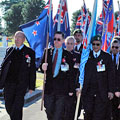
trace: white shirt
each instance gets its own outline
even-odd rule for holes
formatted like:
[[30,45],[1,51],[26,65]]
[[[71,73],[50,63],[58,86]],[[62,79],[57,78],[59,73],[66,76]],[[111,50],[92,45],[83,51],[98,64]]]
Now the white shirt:
[[101,52],[101,50],[100,50],[96,53],[94,50],[93,53],[94,58],[96,58],[96,55],[98,58]]
[[81,46],[81,42],[80,44],[76,45],[75,44],[75,49],[77,45],[77,52],[80,48]]

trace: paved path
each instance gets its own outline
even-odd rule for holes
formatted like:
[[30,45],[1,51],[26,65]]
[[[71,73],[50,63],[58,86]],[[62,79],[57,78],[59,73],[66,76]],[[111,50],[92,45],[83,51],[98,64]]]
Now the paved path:
[[[46,114],[44,110],[42,111],[40,110],[41,106],[40,108],[41,104],[41,97],[39,97],[37,98],[31,102],[24,105],[23,116],[23,120],[47,120]],[[0,101],[0,112],[1,110],[0,115],[0,120],[10,120],[8,115],[7,114],[5,110],[4,103],[4,101]],[[83,116],[80,117],[83,118]]]
[[[42,112],[40,109],[41,101],[40,97],[35,100],[29,103],[24,105],[23,116],[23,120],[47,120],[45,111],[43,110]],[[3,104],[2,114],[0,113],[0,120],[10,120],[8,114],[7,116],[6,112],[4,108],[4,106]],[[1,111],[1,107],[0,109]],[[1,116],[2,115],[2,118]]]

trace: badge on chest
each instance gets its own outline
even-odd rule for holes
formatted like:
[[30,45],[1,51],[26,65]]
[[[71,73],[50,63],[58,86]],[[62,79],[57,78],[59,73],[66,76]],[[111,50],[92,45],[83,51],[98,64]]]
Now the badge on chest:
[[97,65],[97,72],[102,72],[106,70],[105,65],[106,64],[101,63],[104,61],[102,60],[98,62]]
[[69,64],[67,63],[65,58],[63,58],[62,61],[61,67],[61,71],[65,72],[69,70]]

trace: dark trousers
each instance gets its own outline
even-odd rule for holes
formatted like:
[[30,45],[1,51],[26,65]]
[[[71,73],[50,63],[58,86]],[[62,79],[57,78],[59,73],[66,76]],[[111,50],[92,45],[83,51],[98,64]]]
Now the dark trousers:
[[120,120],[120,109],[118,109],[119,103],[119,97],[118,99],[115,95],[112,101],[112,120]]
[[11,119],[12,120],[22,120],[22,114],[24,103],[24,97],[25,93],[21,90],[23,88],[19,89],[18,90],[18,86],[15,84],[6,84],[4,89],[5,95],[4,93],[5,103],[6,110],[9,115]]
[[[75,112],[76,108],[77,98],[76,96],[68,96],[65,100],[65,108],[64,112],[65,110],[64,115],[64,120],[74,120]],[[78,117],[79,117],[81,112],[82,106],[81,99],[80,102],[78,113]]]
[[46,112],[48,120],[62,120],[63,118],[64,110],[63,112],[64,108],[64,104],[66,96],[62,95],[52,95],[54,94],[49,95],[45,94],[44,99],[44,105],[46,109]]
[[84,112],[85,110],[84,120],[110,120],[110,116],[109,118],[110,114],[108,112],[108,108],[110,107],[110,103],[109,100],[105,102],[102,101],[100,96],[99,95],[98,93],[96,96],[89,94],[91,95],[88,94],[84,100],[85,100],[83,104]]

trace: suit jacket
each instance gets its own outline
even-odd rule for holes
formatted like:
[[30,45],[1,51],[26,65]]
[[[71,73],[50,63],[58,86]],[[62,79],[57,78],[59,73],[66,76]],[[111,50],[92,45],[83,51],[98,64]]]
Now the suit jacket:
[[75,64],[77,63],[78,64],[79,63],[80,65],[80,53],[75,51],[71,51],[72,58],[73,64],[73,76],[75,77],[73,77],[75,81],[75,88],[79,88],[80,86],[79,81],[79,77],[80,73],[79,68],[75,68]]
[[119,60],[116,66],[114,66],[115,68],[115,92],[119,91],[120,93],[120,57],[119,55]]
[[[32,49],[27,47],[28,46],[23,45],[25,46],[21,49],[22,53],[22,63],[20,67],[18,78],[19,83],[17,83],[21,85],[21,88],[35,90],[36,73],[35,60],[35,53]],[[5,73],[5,68],[8,71],[11,63],[12,63],[12,54],[15,54],[12,52],[16,49],[13,47],[9,47],[11,48],[7,49],[6,55],[3,61],[1,68],[2,68],[1,75],[2,76],[4,76],[4,79],[1,79],[3,77],[0,77],[0,84],[0,88],[3,88],[6,83],[6,79],[8,72],[6,72]],[[28,62],[28,60],[30,57],[30,62]],[[9,65],[6,63],[10,63]]]
[[[112,57],[107,53],[101,50],[100,57],[99,55],[98,60],[96,66],[94,62],[93,62],[94,60],[92,59],[96,59],[93,56],[93,52],[91,52],[87,62],[85,66],[85,71],[84,80],[82,92],[83,99],[87,99],[87,95],[89,94],[89,89],[91,81],[95,81],[92,79],[91,79],[93,74],[96,74],[96,78],[98,86],[98,90],[101,97],[103,101],[107,101],[108,99],[108,92],[114,92],[114,74],[112,61]],[[102,64],[106,65],[105,66],[105,71],[103,71],[97,72],[97,65],[102,59]],[[96,71],[94,73],[93,70],[94,68],[92,67],[96,67]]]
[[82,54],[83,44],[82,43],[80,47],[78,51],[75,45],[75,51],[80,53],[80,56]]
[[[61,64],[65,64],[63,63],[63,59],[65,59],[67,64],[69,65],[69,70],[66,72],[61,71],[61,67],[59,70],[59,71],[58,75],[54,78],[53,79],[52,68],[52,63],[53,65],[52,61],[53,53],[54,49],[50,48],[49,50],[48,48],[48,52],[47,61],[48,65],[46,73],[46,77],[45,90],[45,94],[49,94],[53,93],[57,95],[68,95],[69,92],[73,92],[75,88],[74,81],[72,74],[72,69],[73,71],[72,66],[73,66],[70,52],[67,51],[63,49],[62,55],[62,59]],[[45,51],[44,54],[40,67],[41,71],[43,72],[42,68],[42,64],[45,62]]]

